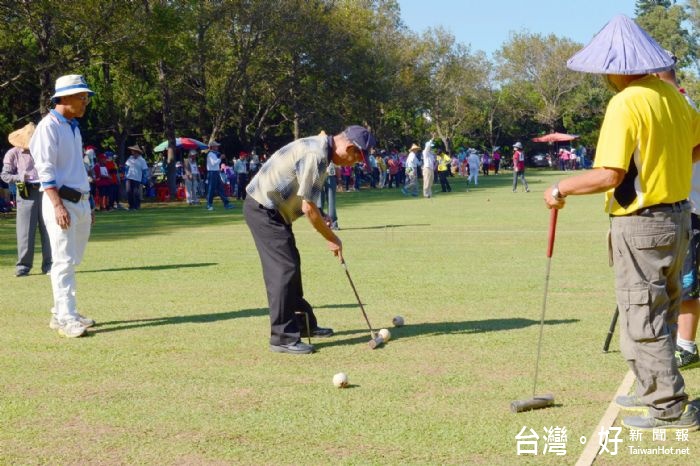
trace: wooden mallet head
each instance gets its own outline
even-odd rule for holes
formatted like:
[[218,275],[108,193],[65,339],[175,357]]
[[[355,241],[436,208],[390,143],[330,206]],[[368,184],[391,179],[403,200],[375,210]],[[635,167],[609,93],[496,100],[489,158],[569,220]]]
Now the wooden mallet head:
[[367,343],[371,349],[376,349],[376,348],[384,343],[384,339],[381,335],[377,335]]
[[511,411],[515,413],[523,412],[536,409],[546,408],[554,405],[554,398],[552,394],[547,394],[543,395],[539,395],[527,400],[520,400],[512,401],[510,407]]

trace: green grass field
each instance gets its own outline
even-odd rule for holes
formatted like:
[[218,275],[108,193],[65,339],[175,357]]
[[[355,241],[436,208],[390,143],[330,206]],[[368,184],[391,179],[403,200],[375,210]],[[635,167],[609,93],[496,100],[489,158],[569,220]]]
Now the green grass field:
[[[627,370],[615,337],[609,355],[600,351],[614,310],[613,274],[607,263],[605,236],[608,226],[601,195],[572,198],[560,213],[551,271],[538,392],[555,394],[556,407],[519,414],[509,412],[510,401],[531,396],[545,273],[548,215],[541,193],[561,175],[550,171],[528,171],[531,193],[511,193],[511,174],[480,178],[480,185],[466,193],[464,179],[451,178],[455,192],[429,199],[404,197],[396,190],[338,193],[338,214],[347,265],[374,327],[391,327],[393,340],[374,352],[367,347],[368,331],[342,268],[304,218],[294,224],[301,257],[306,297],[315,308],[321,325],[335,328],[335,337],[315,341],[317,353],[305,357],[270,353],[267,305],[258,256],[240,210],[225,211],[219,203],[215,212],[179,204],[146,204],[142,212],[99,213],[85,257],[77,273],[79,311],[99,321],[86,338],[68,340],[47,328],[51,298],[49,278],[35,273],[21,280],[14,277],[15,247],[13,218],[0,219],[0,268],[3,326],[0,336],[0,463],[5,464],[514,464],[574,464],[583,450],[581,435],[594,442],[593,432]],[[617,456],[603,454],[595,464],[696,464],[700,433],[691,432],[687,442],[674,439],[630,441],[624,429]],[[542,455],[543,439],[538,442],[539,455],[517,455],[516,436],[524,426],[543,436],[543,427],[567,428],[566,456]],[[628,445],[690,448],[689,455],[631,455]],[[691,399],[700,394],[700,369],[683,372]],[[352,387],[340,391],[331,384],[334,373],[347,372]],[[393,329],[390,322],[395,315],[404,315],[407,326]]]

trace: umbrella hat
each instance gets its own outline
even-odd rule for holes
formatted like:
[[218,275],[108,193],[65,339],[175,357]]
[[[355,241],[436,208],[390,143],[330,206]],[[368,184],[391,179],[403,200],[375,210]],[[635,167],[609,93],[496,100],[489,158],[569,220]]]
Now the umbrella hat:
[[631,19],[624,15],[618,15],[608,22],[588,44],[567,61],[567,67],[572,70],[589,73],[602,74],[629,75],[648,74],[671,69],[674,65],[673,60],[656,41]]
[[[176,138],[176,147],[182,149],[186,150],[197,149],[206,149],[208,146],[204,143],[192,138],[183,137],[179,138]],[[154,148],[154,152],[161,152],[167,149],[168,145],[168,141],[166,140],[159,144]]]
[[532,141],[537,142],[562,142],[571,141],[579,137],[578,136],[569,134],[561,133],[554,132],[540,137],[532,138]]

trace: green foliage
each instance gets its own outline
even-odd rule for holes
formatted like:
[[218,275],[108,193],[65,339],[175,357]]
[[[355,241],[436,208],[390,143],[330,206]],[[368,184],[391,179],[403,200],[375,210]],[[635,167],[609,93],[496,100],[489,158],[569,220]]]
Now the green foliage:
[[661,46],[670,51],[678,58],[678,67],[682,68],[689,65],[696,56],[696,43],[693,37],[687,29],[685,29],[685,24],[688,19],[688,14],[682,6],[678,5],[666,5],[667,2],[658,2],[665,5],[660,4],[644,9],[642,14],[638,14],[637,21]]
[[[419,36],[402,23],[397,0],[239,0],[194,2],[190,0],[122,2],[107,0],[86,0],[81,2],[0,0],[0,140],[6,140],[7,133],[46,112],[56,76],[68,73],[83,73],[96,92],[82,125],[85,140],[97,145],[108,139],[122,158],[127,144],[138,143],[150,148],[164,139],[166,133],[223,140],[225,151],[279,146],[294,138],[324,130],[333,132],[352,122],[370,126],[384,146],[399,148],[422,142],[434,131],[451,150],[456,144],[483,147],[508,144],[553,129],[578,133],[591,144],[608,95],[599,82],[565,69],[565,61],[581,46],[563,38],[516,32],[493,59],[456,41],[453,35],[439,27]],[[672,2],[639,2],[639,21],[680,57],[682,66],[695,63],[699,0],[689,0],[683,7]]]
[[582,73],[572,72],[566,68],[566,60],[581,48],[580,44],[551,35],[547,36],[525,33],[514,33],[509,41],[497,53],[498,68],[500,77],[522,101],[527,107],[521,110],[524,114],[529,114],[548,129],[553,130],[559,126],[567,105],[567,99],[574,95],[585,78]]
[[638,16],[643,16],[648,14],[652,11],[659,7],[663,8],[667,8],[671,7],[671,5],[677,2],[674,0],[637,0],[635,6],[635,14]]

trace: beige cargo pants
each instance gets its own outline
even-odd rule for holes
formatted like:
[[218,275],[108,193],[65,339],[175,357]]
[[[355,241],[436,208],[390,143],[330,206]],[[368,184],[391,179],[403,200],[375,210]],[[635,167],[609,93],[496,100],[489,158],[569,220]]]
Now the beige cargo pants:
[[637,379],[637,396],[649,406],[649,416],[661,419],[672,419],[681,415],[687,402],[684,381],[677,367],[674,356],[676,338],[675,329],[681,298],[681,272],[690,234],[690,206],[686,202],[683,206],[674,205],[662,206],[640,210],[637,215],[611,217],[611,251],[616,281],[616,296],[620,314],[620,337],[621,351]]

